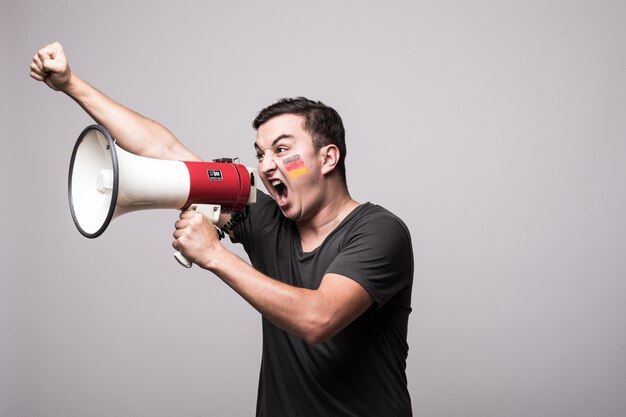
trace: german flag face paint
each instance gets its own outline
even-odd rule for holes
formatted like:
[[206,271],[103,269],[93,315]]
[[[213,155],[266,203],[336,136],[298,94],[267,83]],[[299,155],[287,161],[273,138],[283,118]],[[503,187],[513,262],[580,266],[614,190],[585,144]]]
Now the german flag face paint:
[[287,176],[291,179],[300,177],[308,173],[308,169],[304,166],[304,162],[301,158],[299,154],[290,157],[284,160],[283,163],[287,171]]

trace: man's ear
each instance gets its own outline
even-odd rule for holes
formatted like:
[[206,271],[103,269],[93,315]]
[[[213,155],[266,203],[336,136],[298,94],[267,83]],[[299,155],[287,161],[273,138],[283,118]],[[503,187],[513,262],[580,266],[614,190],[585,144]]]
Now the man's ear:
[[340,157],[340,151],[336,145],[331,144],[323,147],[320,150],[322,161],[322,174],[327,174],[332,172],[336,167],[339,161]]

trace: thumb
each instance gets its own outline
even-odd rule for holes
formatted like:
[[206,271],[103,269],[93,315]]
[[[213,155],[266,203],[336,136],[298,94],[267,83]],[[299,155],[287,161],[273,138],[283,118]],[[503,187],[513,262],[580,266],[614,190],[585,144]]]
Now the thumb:
[[47,59],[42,63],[43,67],[44,70],[56,73],[61,73],[65,70],[66,64],[62,62],[54,60],[55,59]]

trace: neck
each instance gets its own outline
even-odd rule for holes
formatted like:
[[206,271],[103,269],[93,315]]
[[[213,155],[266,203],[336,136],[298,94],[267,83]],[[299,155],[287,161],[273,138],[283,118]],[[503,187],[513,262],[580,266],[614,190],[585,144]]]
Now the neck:
[[344,192],[331,194],[331,197],[323,201],[314,216],[308,219],[297,222],[297,225],[301,240],[303,251],[307,252],[314,249],[320,245],[323,241],[341,222],[351,212],[360,204],[352,199],[346,188]]

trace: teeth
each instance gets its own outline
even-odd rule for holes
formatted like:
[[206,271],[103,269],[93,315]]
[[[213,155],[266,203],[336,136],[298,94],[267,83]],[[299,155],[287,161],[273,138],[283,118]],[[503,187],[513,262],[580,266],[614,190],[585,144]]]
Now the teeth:
[[281,184],[283,183],[279,180],[274,180],[271,182],[272,186],[276,186],[280,184]]

